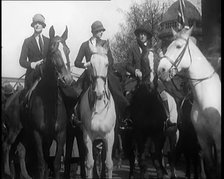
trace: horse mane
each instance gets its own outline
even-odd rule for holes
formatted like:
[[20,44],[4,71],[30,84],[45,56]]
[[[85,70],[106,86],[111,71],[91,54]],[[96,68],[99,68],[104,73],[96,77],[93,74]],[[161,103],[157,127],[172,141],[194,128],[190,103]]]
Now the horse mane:
[[[47,55],[46,61],[45,62],[43,68],[42,78],[38,85],[36,89],[36,92],[41,96],[44,103],[44,105],[49,114],[53,115],[54,114],[56,115],[58,95],[57,77],[54,65],[52,61],[52,58],[54,58],[54,54],[50,54],[50,51]],[[54,117],[56,117],[55,115]]]

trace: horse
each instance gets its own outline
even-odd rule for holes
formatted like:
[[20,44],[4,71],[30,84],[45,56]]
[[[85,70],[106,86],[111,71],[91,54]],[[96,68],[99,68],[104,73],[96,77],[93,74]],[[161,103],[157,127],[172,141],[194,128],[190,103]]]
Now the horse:
[[144,48],[141,59],[142,73],[143,74],[142,79],[138,80],[138,84],[136,85],[136,89],[134,90],[131,98],[130,107],[130,117],[133,122],[132,127],[133,127],[132,134],[132,143],[129,147],[129,159],[130,167],[129,178],[134,178],[134,168],[135,156],[134,154],[135,150],[135,146],[137,147],[138,157],[138,162],[140,169],[140,178],[144,178],[146,170],[146,166],[143,161],[144,157],[144,149],[148,138],[150,138],[153,145],[152,146],[149,152],[152,154],[153,163],[156,169],[158,178],[162,178],[166,173],[162,163],[162,150],[165,142],[164,123],[167,117],[161,99],[157,90],[157,77],[154,70],[156,65],[155,57],[152,61],[152,53],[150,48]]
[[47,162],[49,154],[49,149],[54,138],[57,143],[56,155],[54,163],[54,168],[55,178],[59,178],[60,162],[61,156],[63,151],[63,147],[65,143],[66,127],[67,116],[64,104],[60,93],[58,89],[59,80],[63,85],[70,85],[72,81],[72,78],[69,70],[66,64],[69,60],[69,49],[66,44],[66,42],[68,31],[67,27],[61,37],[55,35],[55,31],[52,25],[49,31],[50,41],[48,54],[46,59],[40,68],[41,74],[41,78],[32,93],[28,101],[28,107],[21,103],[20,96],[21,92],[20,90],[6,107],[6,111],[9,117],[8,123],[9,133],[3,145],[5,160],[4,170],[10,175],[9,162],[9,153],[11,145],[12,145],[22,128],[29,134],[33,136],[33,140],[36,151],[37,160],[33,162],[36,168],[35,172],[32,177],[35,178],[41,179],[48,176],[46,161]]
[[[189,29],[183,28],[180,32],[176,32],[172,29],[174,39],[172,43],[169,45],[165,54],[161,59],[159,63],[157,71],[159,78],[165,81],[170,81],[174,76],[178,76],[189,81],[193,95],[194,100],[191,112],[191,119],[197,135],[198,140],[202,150],[202,156],[204,161],[205,173],[207,178],[221,178],[221,84],[220,79],[218,75],[214,69],[191,39],[191,34],[193,27]],[[180,74],[181,71],[184,74]]]
[[191,177],[191,163],[193,167],[193,169],[194,179],[198,179],[199,178],[200,162],[200,146],[198,142],[196,133],[190,118],[190,113],[192,106],[192,95],[186,98],[188,99],[183,100],[180,113],[179,112],[180,117],[179,120],[180,138],[178,142],[177,153],[183,153],[184,155],[186,166],[185,174],[186,178],[190,179]]
[[[77,126],[73,125],[71,121],[69,120],[67,122],[66,138],[65,155],[65,160],[64,162],[65,166],[64,177],[66,178],[70,178],[70,172],[72,160],[71,155],[72,157],[72,152],[74,140],[75,136],[76,138],[79,154],[79,158],[77,162],[78,163],[80,164],[81,172],[81,176],[83,179],[86,178],[85,165],[85,153],[86,155],[85,149],[85,145],[83,139],[83,132],[80,126]],[[79,98],[73,97],[72,98],[63,95],[63,99],[64,99],[67,111],[69,118],[70,119],[73,111],[73,108],[77,102],[77,99]]]
[[191,111],[193,98],[188,81],[177,76],[176,76],[171,79],[171,82],[161,81],[161,82],[165,88],[165,90],[171,94],[174,97],[177,104],[178,117],[177,122],[177,127],[179,131],[179,138],[176,145],[175,150],[175,166],[177,166],[177,162],[178,162],[180,158],[182,153],[184,154],[185,162],[185,173],[186,177],[190,178],[190,171],[191,165],[192,163],[194,168],[193,174],[194,172],[194,177],[195,179],[199,177],[199,172],[201,178],[205,178],[204,170],[203,165],[200,154],[201,150],[199,144],[195,130],[192,123],[190,113]]
[[[10,157],[6,160],[8,160],[7,162],[11,164],[10,169],[6,167],[2,165],[3,168],[2,169],[4,172],[5,167],[7,168],[6,172],[1,173],[3,174],[2,177],[6,177],[8,176],[13,178],[16,177],[20,176],[26,179],[30,179],[31,178],[28,173],[25,160],[25,156],[26,150],[24,146],[24,141],[19,137],[18,136],[23,132],[21,131],[17,137],[17,140],[11,149],[10,153]],[[3,153],[4,155],[6,143],[8,139],[12,132],[9,128],[10,117],[11,117],[8,113],[8,108],[9,104],[13,101],[18,94],[18,93],[19,92],[15,91],[9,95],[4,93],[4,90],[2,90],[2,112],[1,116],[2,122],[2,141]],[[13,172],[11,173],[9,173],[9,169],[13,170]]]
[[105,163],[108,170],[108,177],[112,178],[113,163],[112,158],[112,150],[114,142],[114,130],[116,122],[116,117],[114,101],[110,91],[108,87],[108,79],[107,75],[108,69],[108,60],[107,56],[108,46],[108,42],[103,45],[94,47],[91,43],[89,43],[90,49],[92,53],[89,69],[90,69],[90,80],[91,82],[89,88],[85,92],[81,98],[80,105],[80,114],[82,123],[83,133],[85,145],[87,149],[86,164],[87,177],[92,179],[93,175],[93,168],[94,164],[93,153],[93,141],[97,139],[102,139],[104,142],[106,153],[106,158]]

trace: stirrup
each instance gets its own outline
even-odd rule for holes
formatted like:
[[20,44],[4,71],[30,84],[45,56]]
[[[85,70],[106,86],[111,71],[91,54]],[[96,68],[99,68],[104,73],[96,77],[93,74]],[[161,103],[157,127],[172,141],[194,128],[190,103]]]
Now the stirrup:
[[41,77],[39,77],[33,84],[29,90],[27,92],[25,96],[24,103],[25,108],[28,108],[29,101],[32,93],[38,84],[41,79]]

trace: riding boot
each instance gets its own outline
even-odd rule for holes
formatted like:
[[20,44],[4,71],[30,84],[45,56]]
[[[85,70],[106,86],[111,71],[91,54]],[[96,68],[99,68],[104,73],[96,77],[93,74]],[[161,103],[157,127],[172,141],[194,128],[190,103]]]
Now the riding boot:
[[77,103],[74,108],[74,112],[72,114],[71,118],[71,122],[73,127],[80,126],[82,122],[81,123],[80,109],[80,102],[77,102]]

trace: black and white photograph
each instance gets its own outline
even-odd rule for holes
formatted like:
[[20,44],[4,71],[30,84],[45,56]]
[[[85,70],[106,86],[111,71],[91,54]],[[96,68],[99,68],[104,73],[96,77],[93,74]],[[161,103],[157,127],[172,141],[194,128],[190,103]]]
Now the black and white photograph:
[[2,19],[1,69],[2,89],[1,94],[2,100],[1,121],[2,125],[1,140],[2,145],[1,178],[6,179],[115,179],[221,179],[221,63],[221,0],[113,0],[23,1],[2,0]]

